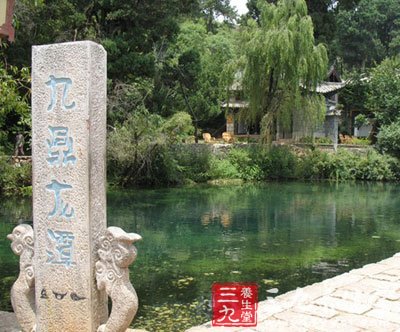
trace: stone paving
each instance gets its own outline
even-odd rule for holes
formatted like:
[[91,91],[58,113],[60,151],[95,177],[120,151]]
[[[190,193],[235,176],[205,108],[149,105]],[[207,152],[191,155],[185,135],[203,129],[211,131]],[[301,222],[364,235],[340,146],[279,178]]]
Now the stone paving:
[[269,300],[260,302],[258,309],[258,322],[256,327],[240,328],[211,327],[211,323],[191,328],[187,332],[213,331],[218,332],[231,331],[240,332],[255,331],[259,332],[300,331],[346,332],[365,331],[400,331],[400,252],[392,257],[374,264],[370,264],[363,267],[321,282],[295,290]]

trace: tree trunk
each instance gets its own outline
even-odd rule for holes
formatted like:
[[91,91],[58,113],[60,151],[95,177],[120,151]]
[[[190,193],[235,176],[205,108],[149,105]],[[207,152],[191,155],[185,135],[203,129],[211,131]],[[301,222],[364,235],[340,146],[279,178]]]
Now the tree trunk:
[[194,124],[195,129],[194,133],[195,139],[195,143],[198,144],[198,128],[197,121],[195,121]]
[[193,118],[193,122],[195,129],[195,134],[194,132],[195,138],[195,142],[197,145],[198,141],[198,120],[190,104],[184,89],[184,88],[181,81],[180,84],[180,86],[182,93],[184,97],[185,103],[189,111]]

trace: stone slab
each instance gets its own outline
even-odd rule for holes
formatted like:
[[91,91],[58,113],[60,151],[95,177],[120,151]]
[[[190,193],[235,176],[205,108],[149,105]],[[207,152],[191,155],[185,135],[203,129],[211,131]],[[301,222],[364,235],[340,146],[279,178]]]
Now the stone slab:
[[379,296],[375,294],[366,294],[362,292],[353,291],[346,289],[340,289],[340,288],[331,294],[332,298],[333,297],[339,298],[350,301],[354,302],[368,305],[372,305],[378,300]]
[[271,320],[273,319],[262,322],[255,327],[254,330],[258,332],[264,332],[268,331],[279,332],[306,332],[307,330],[306,328],[299,326],[297,326],[293,325],[286,321],[278,320]]
[[319,316],[317,317],[329,319],[337,315],[339,312],[336,310],[322,306],[314,304],[303,304],[293,308],[292,310],[299,313],[302,313],[314,316]]
[[32,93],[33,217],[35,237],[35,254],[34,258],[37,325],[39,331],[54,332],[95,332],[98,326],[107,320],[107,302],[105,292],[98,292],[95,280],[95,262],[97,258],[97,245],[99,237],[104,234],[106,228],[105,165],[106,115],[106,52],[100,45],[87,41],[35,46],[32,51]]
[[398,327],[398,325],[384,320],[370,317],[364,315],[364,316],[360,317],[359,315],[351,314],[341,314],[340,316],[333,318],[333,320],[342,323],[344,322],[351,325],[364,329],[368,331],[384,331],[388,332],[391,331],[395,331]]
[[372,308],[372,304],[366,304],[358,303],[354,301],[351,301],[331,296],[326,296],[321,298],[314,302],[315,304],[338,310],[338,311],[357,314],[362,314],[366,312]]
[[360,329],[344,323],[325,319],[315,316],[308,315],[295,312],[289,310],[278,314],[274,316],[281,320],[289,322],[293,325],[299,326],[305,328],[317,331],[326,332],[332,331],[333,332],[341,331],[352,332],[360,331]]
[[383,320],[389,322],[400,324],[400,317],[399,313],[393,312],[383,309],[374,309],[366,313],[366,316]]

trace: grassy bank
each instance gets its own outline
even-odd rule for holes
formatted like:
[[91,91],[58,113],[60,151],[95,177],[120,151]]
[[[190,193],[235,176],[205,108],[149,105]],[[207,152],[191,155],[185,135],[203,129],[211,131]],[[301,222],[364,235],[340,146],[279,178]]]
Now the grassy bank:
[[140,160],[133,155],[129,160],[125,156],[123,160],[109,154],[109,179],[112,184],[124,187],[150,185],[161,186],[180,185],[190,183],[217,182],[221,180],[263,181],[278,180],[330,180],[341,181],[354,180],[377,181],[400,181],[400,164],[398,159],[387,155],[382,155],[372,148],[363,153],[339,149],[338,153],[329,153],[314,149],[295,151],[288,147],[269,147],[258,145],[251,145],[244,147],[234,147],[225,151],[216,152],[206,145],[175,145],[173,146],[153,146],[152,156],[148,155],[146,160]]
[[[315,149],[296,151],[288,147],[267,147],[259,145],[252,145],[236,147],[221,151],[213,151],[211,147],[203,144],[195,145],[184,144],[167,146],[155,144],[149,147],[150,152],[130,155],[122,154],[109,154],[108,163],[108,181],[113,186],[127,188],[131,187],[174,186],[196,183],[224,183],[259,182],[275,180],[323,180],[346,181],[351,180],[374,181],[400,181],[400,159],[379,153],[372,148],[363,153],[339,149],[338,153],[330,153]],[[7,196],[30,196],[32,191],[31,182],[31,164],[12,165],[6,158],[0,158],[0,195]]]

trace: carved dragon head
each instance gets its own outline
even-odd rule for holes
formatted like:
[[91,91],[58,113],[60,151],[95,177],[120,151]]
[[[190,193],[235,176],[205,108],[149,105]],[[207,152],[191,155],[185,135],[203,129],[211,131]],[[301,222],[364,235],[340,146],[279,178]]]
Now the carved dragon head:
[[7,235],[7,238],[12,241],[11,246],[11,247],[13,251],[16,255],[21,255],[25,249],[29,249],[33,251],[34,249],[33,229],[30,225],[22,224],[17,226],[16,226],[13,230],[11,234]]
[[127,233],[120,228],[116,227],[108,227],[104,236],[100,237],[100,247],[98,251],[100,260],[96,264],[96,276],[99,289],[103,289],[107,285],[122,277],[129,266],[136,258],[137,254],[137,250],[133,243],[142,239],[142,237],[135,233]]
[[117,266],[122,268],[127,267],[134,261],[137,255],[137,251],[133,243],[142,239],[141,236],[135,233],[127,233],[118,227],[108,227],[104,236],[100,238],[100,248],[98,252],[101,260],[108,262],[113,262]]

